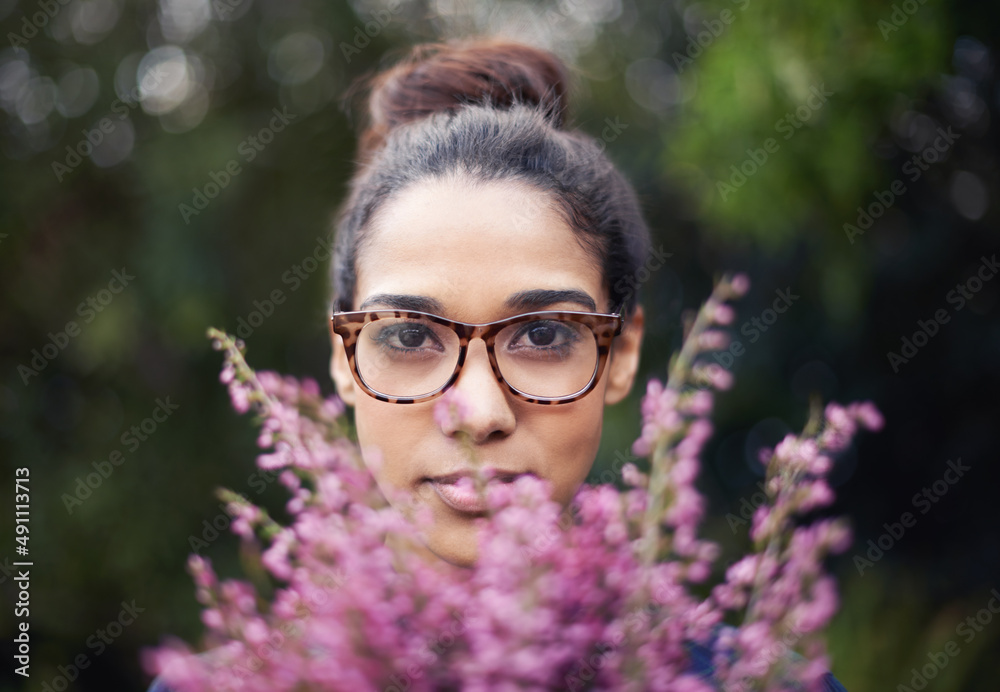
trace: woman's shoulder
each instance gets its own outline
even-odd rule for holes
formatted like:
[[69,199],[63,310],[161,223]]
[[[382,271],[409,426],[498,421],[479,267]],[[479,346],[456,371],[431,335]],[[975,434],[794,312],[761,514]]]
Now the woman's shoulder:
[[[687,646],[691,659],[690,670],[708,682],[719,683],[715,676],[715,667],[712,661],[712,654],[711,647],[720,634],[726,631],[735,632],[735,628],[725,625],[720,625],[715,629],[709,642],[705,645],[690,641]],[[841,683],[830,672],[826,672],[822,679],[822,692],[847,692]],[[799,657],[794,652],[792,656]]]

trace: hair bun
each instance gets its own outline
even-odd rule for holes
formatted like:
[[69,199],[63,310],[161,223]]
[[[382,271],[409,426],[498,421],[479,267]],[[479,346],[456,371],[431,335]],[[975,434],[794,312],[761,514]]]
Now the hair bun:
[[562,60],[550,51],[503,38],[474,38],[414,45],[397,64],[375,75],[364,75],[348,90],[348,99],[359,85],[369,87],[367,122],[359,138],[358,155],[362,162],[381,146],[389,132],[399,125],[419,119],[440,111],[454,111],[467,104],[487,102],[496,107],[506,108],[517,102],[539,107],[555,128],[563,128],[569,74]]

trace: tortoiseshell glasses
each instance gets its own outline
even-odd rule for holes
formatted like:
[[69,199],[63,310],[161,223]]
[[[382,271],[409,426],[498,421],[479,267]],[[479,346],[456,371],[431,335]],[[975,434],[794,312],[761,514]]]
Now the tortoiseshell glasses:
[[441,395],[456,382],[466,359],[471,339],[482,338],[494,375],[515,397],[530,402],[553,405],[577,401],[595,388],[605,367],[613,340],[623,329],[622,305],[614,314],[570,311],[543,311],[527,313],[484,324],[465,323],[418,311],[386,310],[335,312],[331,317],[331,332],[341,335],[355,381],[369,395],[381,401],[406,404],[428,401]]

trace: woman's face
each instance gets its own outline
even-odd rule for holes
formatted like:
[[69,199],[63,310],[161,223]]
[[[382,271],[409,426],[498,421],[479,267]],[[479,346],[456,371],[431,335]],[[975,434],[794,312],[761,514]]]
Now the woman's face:
[[[353,309],[416,309],[464,322],[482,323],[537,310],[611,311],[600,268],[540,191],[510,183],[491,183],[474,187],[464,181],[449,179],[413,184],[383,207],[368,230],[357,261],[357,280]],[[629,392],[636,369],[643,322],[640,310],[616,341],[598,386],[583,398],[567,404],[543,405],[515,399],[493,375],[482,340],[473,340],[455,388],[470,407],[463,427],[482,466],[510,478],[510,474],[533,474],[550,482],[554,499],[565,506],[588,474],[596,455],[601,434],[604,404],[617,402]],[[444,560],[459,565],[472,564],[478,551],[474,520],[482,513],[459,510],[440,487],[471,468],[456,428],[434,419],[435,402],[401,404],[378,401],[361,390],[352,379],[340,336],[335,337],[331,371],[342,399],[354,406],[358,438],[368,460],[376,447],[382,459],[373,468],[378,485],[391,497],[389,490],[403,491],[408,507],[429,507],[434,524],[425,534],[426,548]]]

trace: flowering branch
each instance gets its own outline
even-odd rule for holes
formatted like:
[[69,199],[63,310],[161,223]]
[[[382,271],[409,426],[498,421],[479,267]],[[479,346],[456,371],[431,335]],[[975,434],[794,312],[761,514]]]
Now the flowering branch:
[[[691,484],[697,472],[697,458],[703,444],[711,434],[711,424],[706,420],[712,406],[712,395],[705,389],[691,390],[699,385],[727,390],[732,384],[732,376],[717,364],[696,364],[696,357],[705,351],[726,347],[726,336],[710,327],[732,323],[733,311],[724,301],[741,296],[749,289],[749,281],[743,274],[733,278],[723,277],[716,285],[710,297],[702,307],[688,330],[681,349],[671,359],[666,388],[654,380],[649,383],[643,406],[644,425],[642,435],[632,448],[636,454],[646,455],[653,444],[648,490],[649,500],[641,529],[642,562],[649,566],[672,547],[680,556],[692,557],[691,551],[661,538],[661,528],[664,523],[677,529],[693,528],[701,516],[701,499]],[[674,512],[667,514],[667,507],[672,504]]]
[[[820,633],[838,608],[834,580],[820,573],[826,555],[845,551],[850,543],[850,531],[841,520],[822,520],[808,526],[795,527],[794,519],[833,502],[834,496],[826,478],[833,466],[832,454],[845,450],[859,426],[871,430],[880,430],[884,423],[881,415],[871,402],[854,403],[845,408],[831,402],[823,411],[814,399],[809,419],[801,435],[788,434],[774,449],[761,449],[761,459],[766,465],[765,490],[768,500],[754,512],[750,534],[755,551],[727,569],[726,581],[713,589],[713,598],[721,608],[744,612],[739,634],[722,643],[728,650],[717,655],[716,661],[727,690],[767,689],[788,679],[800,680],[809,689],[819,689],[820,679],[828,666]],[[790,639],[806,651],[809,660],[782,660],[766,653]]]

